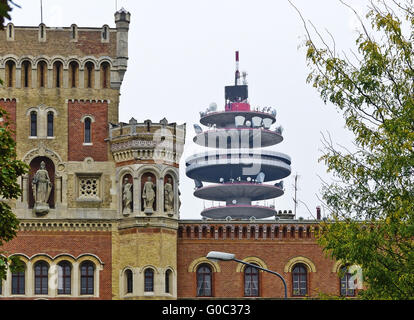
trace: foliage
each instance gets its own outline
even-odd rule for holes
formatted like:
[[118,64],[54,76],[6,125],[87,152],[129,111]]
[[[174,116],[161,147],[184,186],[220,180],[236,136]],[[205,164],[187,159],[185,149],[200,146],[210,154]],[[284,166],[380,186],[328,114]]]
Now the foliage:
[[[16,159],[16,144],[13,138],[13,133],[9,126],[9,120],[6,112],[0,108],[0,117],[2,120],[0,123],[0,248],[4,242],[10,241],[15,236],[18,228],[19,222],[18,220],[12,211],[9,202],[4,199],[15,199],[21,194],[21,190],[17,180],[18,177],[27,172],[27,165],[21,161]],[[8,263],[12,269],[21,265],[16,257],[9,259],[0,255],[0,279],[5,279]]]
[[306,48],[306,58],[311,71],[307,79],[319,92],[323,101],[333,103],[343,114],[346,126],[354,135],[354,150],[335,146],[329,137],[323,137],[324,153],[320,159],[339,182],[323,183],[322,192],[323,198],[331,212],[330,219],[324,223],[318,240],[327,254],[336,259],[362,266],[365,287],[358,297],[368,299],[414,299],[414,184],[414,156],[413,152],[414,142],[414,9],[412,0],[400,2],[371,1],[365,22],[358,16],[362,28],[356,40],[357,52],[352,52],[353,60],[344,53],[338,54],[334,45],[328,45],[321,35],[316,31],[322,43],[321,48],[317,47],[305,23],[307,35]]

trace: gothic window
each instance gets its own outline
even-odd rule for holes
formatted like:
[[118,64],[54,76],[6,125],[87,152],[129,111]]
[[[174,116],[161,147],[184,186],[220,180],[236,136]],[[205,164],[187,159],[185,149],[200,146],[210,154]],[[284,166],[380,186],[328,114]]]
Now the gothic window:
[[30,114],[30,136],[35,137],[37,136],[37,112],[33,111]]
[[40,261],[35,264],[34,268],[35,278],[35,294],[39,294],[46,295],[48,294],[48,277],[49,265],[44,261]]
[[307,279],[307,269],[305,265],[301,264],[296,264],[298,265],[295,265],[292,271],[292,280],[293,296],[303,296],[307,295],[308,280]]
[[71,293],[71,264],[67,261],[63,261],[58,263],[58,294],[66,294],[70,295]]
[[154,290],[154,273],[153,269],[149,268],[146,268],[144,272],[144,291],[147,292],[153,292]]
[[87,117],[84,121],[84,143],[91,143],[91,118]]
[[25,294],[25,271],[22,271],[18,272],[12,273],[12,288],[11,293],[14,295],[21,294]]
[[109,40],[109,31],[108,26],[104,25],[106,26],[103,26],[101,36],[101,41],[104,42],[108,42]]
[[79,178],[79,199],[84,200],[94,200],[99,199],[100,194],[99,190],[100,190],[100,177],[82,176],[80,177]]
[[9,23],[7,27],[7,40],[11,41],[14,40],[14,25],[11,23]]
[[351,285],[350,287],[350,280],[352,276],[349,272],[347,266],[346,268],[345,266],[341,268],[341,274],[343,274],[343,275],[340,279],[340,292],[341,296],[355,296],[355,291]]
[[128,270],[125,271],[126,287],[126,293],[132,293],[133,291],[133,275],[132,271],[128,269]]
[[246,266],[244,270],[244,295],[247,296],[259,296],[259,271],[258,269],[251,266]]
[[42,23],[39,27],[39,40],[41,41],[45,41],[46,39],[45,29],[45,25],[43,24]]
[[81,291],[81,295],[90,295],[94,294],[94,272],[95,268],[93,263],[89,261],[83,261],[80,267],[81,278],[80,276]]
[[201,264],[198,268],[196,272],[197,286],[197,296],[212,296],[212,271],[210,267],[206,264]]
[[77,26],[73,24],[71,27],[71,39],[73,40],[77,40]]
[[47,136],[49,137],[53,137],[54,135],[54,116],[53,112],[48,112],[47,115]]

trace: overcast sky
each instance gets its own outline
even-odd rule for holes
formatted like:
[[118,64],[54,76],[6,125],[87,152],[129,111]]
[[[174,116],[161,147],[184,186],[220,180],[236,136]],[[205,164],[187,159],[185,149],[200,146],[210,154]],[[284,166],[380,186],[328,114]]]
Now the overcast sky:
[[[305,202],[314,215],[316,206],[321,204],[317,197],[321,187],[319,176],[329,180],[324,164],[318,162],[321,152],[321,132],[329,132],[336,142],[349,146],[352,135],[344,129],[344,120],[332,105],[324,105],[317,91],[305,82],[309,71],[305,61],[304,36],[305,31],[297,13],[286,0],[86,0],[43,0],[43,17],[45,25],[53,27],[61,26],[68,27],[74,22],[81,27],[99,27],[105,24],[114,27],[114,14],[116,7],[123,7],[131,13],[128,69],[121,89],[120,120],[126,122],[132,117],[141,122],[147,119],[157,122],[165,116],[169,122],[187,123],[187,140],[180,167],[182,200],[181,219],[200,219],[204,201],[193,196],[194,182],[186,176],[184,159],[200,149],[191,141],[194,135],[193,124],[199,122],[199,111],[204,111],[211,102],[216,102],[219,110],[224,109],[224,86],[234,84],[234,51],[240,50],[240,70],[248,73],[250,106],[271,106],[277,109],[277,124],[284,127],[284,142],[270,149],[288,154],[292,159],[292,176],[285,178],[285,195],[275,200],[277,210],[293,210],[294,174],[298,174],[298,199]],[[305,18],[310,20],[322,32],[328,30],[335,38],[337,48],[347,50],[355,47],[357,20],[349,9],[336,0],[292,0]],[[23,8],[13,10],[12,21],[15,25],[37,26],[40,22],[40,0],[13,0]],[[347,0],[346,2],[362,13],[366,10],[367,0]],[[298,208],[298,216],[311,217],[305,206],[301,203]]]

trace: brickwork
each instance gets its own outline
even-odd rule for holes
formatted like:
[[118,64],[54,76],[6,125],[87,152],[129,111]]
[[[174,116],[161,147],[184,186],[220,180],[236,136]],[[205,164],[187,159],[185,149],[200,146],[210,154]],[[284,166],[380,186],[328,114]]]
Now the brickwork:
[[58,55],[65,56],[69,53],[72,55],[84,56],[88,55],[116,57],[116,29],[109,28],[109,42],[101,42],[102,32],[102,28],[78,28],[78,34],[77,41],[73,41],[71,37],[72,31],[70,27],[56,29],[46,27],[46,41],[42,42],[38,40],[39,34],[39,27],[16,27],[14,29],[14,41],[6,41],[7,30],[0,30],[0,37],[2,44],[0,48],[0,55],[4,55],[12,53],[18,56],[29,55]]
[[[308,271],[308,296],[315,297],[320,292],[339,295],[339,279],[337,274],[331,271],[335,262],[324,255],[321,248],[316,242],[314,236],[299,238],[297,234],[294,238],[288,234],[285,238],[281,233],[279,237],[267,236],[265,232],[260,238],[257,233],[250,234],[250,225],[246,226],[249,231],[246,238],[236,236],[233,230],[226,239],[225,233],[219,236],[218,228],[228,226],[234,229],[238,222],[224,224],[187,224],[181,223],[180,228],[185,231],[179,233],[178,242],[177,262],[178,270],[178,297],[183,298],[197,298],[196,287],[197,283],[195,270],[188,270],[194,261],[206,256],[208,252],[213,251],[231,252],[240,260],[250,257],[258,258],[266,264],[266,268],[277,272],[283,276],[287,282],[288,296],[292,298],[292,272],[285,272],[287,263],[296,257],[302,257],[311,261],[316,268],[316,272]],[[241,267],[235,262],[228,262],[220,262],[220,272],[213,272],[213,290],[212,297],[217,298],[244,298],[244,273],[237,270]],[[261,271],[260,276],[259,296],[263,298],[282,298],[284,291],[282,281],[276,276]],[[188,226],[191,230],[189,234],[185,233]],[[198,227],[201,233],[193,233]],[[269,226],[275,231],[275,224]],[[266,223],[262,229],[267,230]],[[283,229],[282,225],[276,225],[280,228]],[[203,235],[202,230],[207,230]]]
[[76,257],[85,254],[94,255],[100,259],[104,266],[100,272],[99,295],[99,299],[112,299],[111,287],[112,279],[112,252],[111,231],[96,231],[92,232],[84,231],[61,231],[22,231],[18,232],[18,236],[11,241],[5,244],[1,249],[7,253],[19,253],[31,257],[35,255],[47,255],[53,258],[62,254],[67,254]]
[[[7,115],[9,123],[9,128],[14,131],[16,131],[16,100],[14,99],[0,99],[0,108],[1,108],[7,112]],[[2,120],[6,121],[6,118]]]
[[[91,157],[96,161],[107,161],[108,157],[108,149],[106,140],[108,129],[108,105],[107,101],[98,102],[86,101],[80,101],[77,100],[68,102],[68,161],[83,161],[85,157]],[[85,117],[89,117],[91,119],[91,140],[89,145],[85,143]]]

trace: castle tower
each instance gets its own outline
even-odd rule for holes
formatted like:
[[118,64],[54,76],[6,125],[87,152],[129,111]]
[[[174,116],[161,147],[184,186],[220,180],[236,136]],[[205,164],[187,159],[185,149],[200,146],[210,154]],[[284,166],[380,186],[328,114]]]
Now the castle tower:
[[[276,145],[283,140],[281,127],[271,128],[276,121],[276,110],[268,107],[252,110],[248,100],[248,85],[243,74],[244,83],[239,85],[240,77],[238,66],[238,52],[236,52],[236,61],[235,86],[225,86],[225,111],[217,111],[217,105],[213,103],[205,112],[200,112],[200,123],[210,128],[204,132],[198,125],[194,125],[196,135],[193,141],[199,145],[208,147],[216,150],[193,155],[186,160],[186,174],[195,181],[195,196],[202,199],[221,202],[225,202],[224,206],[213,206],[200,212],[203,217],[214,219],[257,219],[269,217],[276,215],[275,206],[253,205],[253,201],[272,199],[283,195],[283,182],[272,184],[265,184],[265,182],[279,180],[291,175],[291,160],[289,156],[279,152],[260,148]],[[202,182],[213,183],[204,187]]]
[[117,299],[177,299],[177,235],[180,203],[179,178],[179,163],[185,139],[185,125],[170,123],[164,118],[158,123],[152,123],[149,119],[140,124],[132,117],[129,123],[121,123],[111,126],[109,138],[110,147],[115,163],[115,173],[117,188],[117,193],[121,195],[118,210],[122,215],[113,243],[113,296]]
[[[20,288],[13,287],[10,273],[7,281],[3,283],[3,297],[11,296],[35,298],[59,298],[112,299],[112,233],[117,231],[117,221],[123,215],[119,210],[115,166],[108,142],[109,124],[118,122],[120,88],[127,68],[128,52],[128,33],[130,14],[122,9],[115,13],[116,28],[111,28],[107,25],[97,28],[72,26],[53,28],[41,24],[37,27],[19,27],[10,23],[0,33],[0,77],[3,81],[0,91],[0,106],[7,111],[15,133],[17,156],[29,165],[31,171],[19,180],[22,190],[22,196],[12,203],[13,210],[20,221],[18,236],[2,248],[11,254],[18,254],[26,266]],[[42,279],[55,276],[59,283],[34,281],[40,270],[47,270]]]

